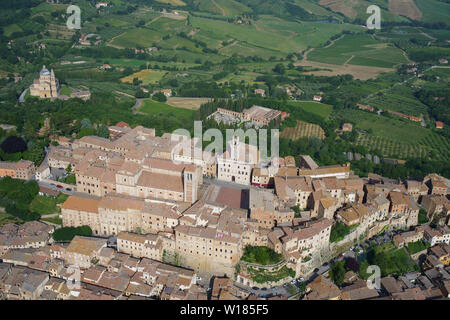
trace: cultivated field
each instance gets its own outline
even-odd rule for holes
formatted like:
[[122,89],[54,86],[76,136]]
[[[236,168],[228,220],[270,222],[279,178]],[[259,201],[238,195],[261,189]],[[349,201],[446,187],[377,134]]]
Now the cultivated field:
[[305,137],[316,137],[320,139],[325,139],[325,133],[323,129],[318,125],[305,122],[297,120],[297,125],[293,128],[285,128],[280,134],[280,138],[288,138],[292,140],[296,140]]
[[318,48],[308,54],[308,60],[324,63],[340,65],[345,65],[347,64],[374,67],[387,68],[391,68],[400,63],[406,63],[407,61],[401,50],[400,50],[391,44],[375,40],[371,35],[365,34],[358,34],[354,35],[347,35],[337,41],[332,45],[325,48]]
[[244,12],[249,12],[252,10],[245,5],[237,1],[233,0],[202,0],[198,1],[199,5],[199,10],[206,11],[224,16],[236,16]]
[[137,78],[142,81],[144,85],[147,84],[151,84],[159,82],[167,73],[166,71],[155,70],[145,69],[130,75],[121,79],[122,82],[125,82],[132,83],[134,78]]
[[357,11],[355,10],[355,6],[359,4],[361,2],[358,0],[320,0],[319,3],[321,5],[327,7],[332,10],[332,11],[341,13],[348,17],[353,18],[357,17]]
[[421,145],[401,142],[390,139],[383,137],[376,136],[368,134],[360,133],[357,140],[357,144],[365,147],[371,151],[379,151],[385,157],[392,157],[401,159],[414,158],[427,158],[429,154],[430,149],[425,146]]
[[311,49],[305,53],[303,60],[294,64],[300,66],[318,68],[319,70],[306,72],[306,74],[313,74],[319,76],[328,76],[348,74],[352,75],[355,79],[366,80],[375,78],[381,73],[394,71],[394,66],[400,63],[407,63],[408,61],[403,54],[401,50],[396,48],[392,44],[386,43],[376,40],[371,36],[366,34],[357,34],[355,35],[347,35],[337,40],[333,43],[325,47],[316,49]]
[[[407,21],[407,19],[403,17],[399,16],[392,12],[387,9],[389,0],[320,0],[319,4],[330,9],[331,11],[340,13],[351,19],[355,19],[357,18],[365,21],[369,15],[366,12],[366,10],[369,6],[374,4],[379,6],[381,10],[382,21]],[[403,1],[401,0],[394,0],[397,1]]]
[[315,114],[321,117],[325,120],[328,119],[328,118],[331,113],[334,107],[330,105],[317,102],[291,102],[289,104],[300,108],[307,112]]
[[152,100],[145,100],[139,108],[137,112],[145,113],[151,115],[166,115],[173,116],[179,119],[190,119],[195,110],[191,110],[184,108],[180,108],[171,106],[167,104],[159,102]]
[[389,10],[394,13],[396,14],[405,16],[415,20],[420,20],[422,16],[421,12],[414,2],[414,0],[389,0]]
[[396,71],[392,68],[387,68],[373,67],[352,65],[348,64],[342,65],[336,65],[311,61],[304,59],[300,62],[295,63],[296,66],[300,66],[316,68],[322,69],[324,70],[312,71],[304,72],[304,74],[310,74],[318,76],[327,76],[344,75],[348,74],[353,76],[355,79],[364,80],[372,79],[378,77],[382,73]]
[[384,156],[397,157],[403,159],[421,157],[443,159],[450,159],[450,140],[436,133],[431,129],[423,127],[419,124],[407,120],[395,118],[389,118],[385,116],[380,116],[371,113],[353,109],[348,109],[340,112],[339,116],[345,121],[352,122],[356,124],[354,129],[359,131],[358,139],[356,143],[364,146],[371,150],[380,150]]
[[169,97],[166,103],[171,106],[181,108],[193,110],[198,110],[202,104],[206,103],[212,99],[206,98],[201,98],[181,97]]

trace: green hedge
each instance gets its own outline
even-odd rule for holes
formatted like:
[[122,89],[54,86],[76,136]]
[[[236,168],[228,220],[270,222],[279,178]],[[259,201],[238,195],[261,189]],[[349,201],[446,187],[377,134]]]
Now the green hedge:
[[58,242],[64,242],[71,241],[76,235],[83,236],[90,236],[92,235],[92,231],[90,227],[88,226],[82,226],[78,227],[66,227],[58,229],[55,230],[53,234],[53,239]]

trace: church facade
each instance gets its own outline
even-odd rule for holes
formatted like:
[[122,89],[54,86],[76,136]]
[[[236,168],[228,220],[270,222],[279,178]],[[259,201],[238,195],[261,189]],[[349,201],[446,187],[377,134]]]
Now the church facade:
[[33,84],[30,87],[30,96],[36,96],[42,98],[57,98],[59,94],[59,88],[60,90],[59,82],[55,77],[53,69],[50,72],[44,65],[40,73],[40,77],[34,80]]

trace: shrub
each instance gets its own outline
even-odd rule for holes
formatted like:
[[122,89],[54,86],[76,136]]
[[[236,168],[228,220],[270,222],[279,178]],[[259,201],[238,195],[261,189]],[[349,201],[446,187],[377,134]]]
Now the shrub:
[[167,101],[167,97],[162,92],[158,92],[154,94],[152,98],[157,101],[161,102],[165,102]]
[[60,228],[54,231],[53,235],[53,239],[60,242],[63,241],[71,241],[76,235],[83,236],[90,236],[92,235],[92,231],[90,227],[88,226],[82,226],[78,227],[68,227]]
[[283,260],[282,255],[277,253],[271,249],[265,246],[247,246],[244,251],[244,255],[242,256],[242,260],[246,262],[259,264],[264,265],[275,264]]
[[15,153],[22,152],[26,151],[27,147],[27,145],[23,139],[19,137],[15,136],[8,136],[10,137],[6,138],[0,146],[2,150],[6,153],[10,154]]

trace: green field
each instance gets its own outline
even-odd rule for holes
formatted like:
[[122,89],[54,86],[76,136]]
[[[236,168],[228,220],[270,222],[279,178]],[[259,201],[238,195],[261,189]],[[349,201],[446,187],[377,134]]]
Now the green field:
[[226,16],[236,16],[244,12],[249,12],[252,10],[245,5],[237,1],[233,0],[197,0],[199,10],[203,11],[212,12],[210,13]]
[[369,6],[374,4],[378,5],[381,9],[381,13],[382,21],[394,21],[398,22],[403,21],[409,21],[404,17],[400,16],[393,13],[388,10],[388,0],[337,0],[330,2],[329,8],[335,12],[338,12],[351,19],[352,20],[357,18],[364,21],[367,19],[368,15],[366,12],[366,10]]
[[50,197],[37,195],[30,205],[30,210],[34,212],[38,213],[41,215],[45,215],[49,214],[58,213],[60,212],[60,210],[57,206],[57,204],[63,203],[68,197],[68,196],[64,194],[60,194],[57,198]]
[[0,212],[0,226],[2,226],[9,223],[15,223],[20,222],[20,220],[12,215],[7,213]]
[[151,115],[166,115],[173,116],[179,119],[190,119],[195,112],[196,111],[188,109],[175,107],[163,103],[152,100],[145,100],[141,106],[138,111],[144,113]]
[[443,1],[433,0],[414,0],[417,6],[423,14],[421,21],[433,23],[440,22],[448,23],[450,19],[450,4]]
[[153,44],[151,43],[161,40],[163,35],[156,31],[148,29],[142,28],[136,28],[125,32],[119,36],[114,39],[111,44],[118,47],[127,48],[133,48],[137,46],[144,47],[149,47]]
[[340,65],[348,64],[355,65],[378,67],[390,68],[399,63],[406,63],[407,61],[402,52],[391,44],[375,40],[373,37],[367,34],[358,34],[356,35],[347,35],[337,41],[331,46],[327,48],[322,48],[316,49],[308,54],[308,60],[331,64]]
[[315,114],[321,117],[325,120],[329,117],[333,109],[333,106],[327,104],[315,102],[290,102],[289,104],[300,108],[307,112]]
[[12,24],[5,27],[4,26],[4,31],[3,31],[5,36],[10,36],[15,32],[19,32],[23,31],[21,27],[17,24]]
[[121,79],[122,82],[126,82],[133,83],[133,78],[137,78],[142,81],[143,85],[159,83],[158,82],[169,72],[165,71],[157,70],[144,69],[144,70],[139,71]]
[[[200,30],[194,37],[206,39],[213,39],[222,41],[233,39],[237,40],[242,47],[252,47],[261,48],[270,51],[284,53],[289,53],[305,49],[309,46],[317,46],[326,42],[332,36],[344,30],[349,30],[356,31],[361,30],[359,27],[346,24],[338,24],[307,22],[296,22],[284,20],[269,16],[260,16],[259,20],[255,21],[252,25],[240,25],[217,20],[197,17],[191,17],[190,21],[194,28],[199,28]],[[241,55],[253,55],[245,52],[240,52]]]
[[390,157],[397,157],[401,159],[412,158],[437,158],[443,160],[450,159],[450,140],[445,138],[429,129],[411,121],[403,119],[392,118],[358,110],[350,109],[340,111],[340,116],[344,121],[356,123],[355,130],[364,130],[364,132],[359,132],[357,144],[367,147],[370,150],[378,150],[382,152],[383,156]]
[[427,114],[427,106],[420,102],[414,95],[413,89],[409,86],[405,86],[396,86],[390,90],[386,92],[381,95],[375,95],[368,99],[364,101],[364,103],[384,110],[388,109],[410,115],[418,116]]
[[62,85],[60,90],[60,94],[63,95],[69,96],[70,98],[70,96],[72,92],[72,91],[68,86],[64,85]]

